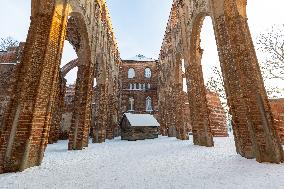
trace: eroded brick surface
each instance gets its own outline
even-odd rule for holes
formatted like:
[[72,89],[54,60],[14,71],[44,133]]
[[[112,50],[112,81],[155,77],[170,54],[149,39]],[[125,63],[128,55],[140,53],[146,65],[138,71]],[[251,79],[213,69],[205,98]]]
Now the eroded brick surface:
[[[230,112],[233,118],[232,122],[237,152],[241,155],[247,158],[255,158],[259,162],[269,162],[278,163],[284,160],[283,155],[283,151],[277,131],[276,125],[272,115],[270,106],[261,75],[259,66],[247,22],[246,7],[246,1],[228,0],[214,0],[209,2],[208,0],[195,1],[183,0],[176,0],[173,4],[161,50],[160,56],[161,72],[161,79],[160,84],[162,85],[160,103],[165,107],[168,101],[167,92],[171,90],[172,86],[179,83],[180,73],[175,71],[179,66],[182,59],[184,59],[185,65],[185,75],[187,80],[190,111],[193,131],[194,144],[209,146],[213,146],[210,116],[209,117],[210,108],[208,107],[202,72],[201,61],[203,51],[200,46],[200,34],[201,28],[205,15],[210,15],[213,21],[219,55]],[[163,125],[173,124],[169,121],[161,119]],[[168,109],[164,117],[169,114],[173,114]]]
[[[27,40],[21,61],[15,75],[16,83],[12,88],[11,102],[8,106],[7,110],[4,115],[5,121],[1,130],[0,146],[0,173],[4,172],[17,171],[40,164],[48,141],[52,143],[58,138],[54,133],[58,133],[58,128],[64,90],[60,86],[62,80],[59,67],[68,22],[72,20],[76,21],[76,30],[67,38],[76,50],[80,64],[79,75],[76,90],[74,104],[76,105],[72,115],[73,119],[69,136],[69,149],[81,149],[87,146],[88,138],[88,133],[91,125],[91,107],[93,92],[93,82],[96,65],[102,63],[98,61],[99,48],[103,53],[108,52],[106,69],[97,71],[97,79],[105,82],[112,81],[114,76],[119,72],[112,72],[119,64],[117,46],[105,2],[100,1],[93,1],[87,4],[83,1],[76,1],[58,6],[54,1],[43,1],[33,4],[32,9],[31,22]],[[100,76],[107,71],[111,72],[111,76],[107,78]],[[71,14],[73,10],[79,11],[74,14]]]
[[273,116],[274,119],[276,124],[277,130],[281,140],[281,141],[284,146],[284,99],[272,99],[270,100],[269,100],[271,105]]
[[[228,131],[227,127],[226,116],[223,107],[222,107],[220,99],[217,94],[213,92],[207,91],[207,92],[206,96],[208,105],[209,112],[210,128],[214,137],[228,137]],[[192,127],[190,117],[190,109],[188,105],[188,97],[186,92],[184,95],[184,101],[186,105],[185,110],[185,121],[188,132],[192,132]]]
[[[63,101],[65,90],[64,75],[59,68],[64,40],[68,39],[76,51],[78,58],[73,65],[65,69],[66,73],[73,66],[78,66],[78,73],[72,108],[68,150],[81,150],[88,145],[89,130],[92,126],[93,142],[100,143],[117,135],[118,122],[123,112],[127,110],[127,98],[132,95],[137,103],[135,107],[139,113],[145,111],[145,95],[139,95],[139,91],[123,91],[127,87],[120,76],[125,77],[125,73],[120,72],[121,61],[107,7],[104,0],[91,1],[87,4],[85,0],[71,1],[65,1],[59,5],[53,0],[33,2],[30,27],[24,50],[20,48],[10,48],[7,53],[0,52],[0,60],[5,63],[20,63],[15,66],[8,64],[0,66],[0,71],[4,73],[0,80],[2,86],[9,85],[1,90],[5,95],[0,96],[3,100],[1,109],[2,115],[0,138],[0,173],[18,171],[40,164],[47,144],[58,141],[61,116],[64,111]],[[283,151],[280,140],[282,128],[282,114],[278,113],[278,105],[272,104],[273,116],[269,101],[266,94],[257,59],[247,22],[245,0],[207,0],[193,1],[189,0],[174,0],[161,50],[159,61],[155,62],[157,69],[150,80],[149,95],[152,99],[153,113],[157,115],[161,125],[161,134],[176,137],[182,140],[187,140],[188,128],[191,124],[193,134],[194,144],[210,147],[214,145],[213,135],[223,135],[226,131],[219,128],[223,123],[218,99],[207,94],[202,75],[201,59],[203,51],[200,46],[200,30],[205,15],[210,15],[213,20],[214,27],[230,112],[233,118],[232,122],[237,152],[247,158],[255,158],[259,162],[267,162],[278,163],[284,160]],[[183,77],[186,77],[188,88],[188,105],[185,99],[183,90]],[[144,84],[145,79],[141,77],[133,78],[136,85]],[[181,66],[182,58],[185,63],[185,73],[183,73]],[[94,78],[96,78],[95,94],[93,98]],[[137,68],[140,77],[142,68],[139,64]],[[190,119],[184,113],[189,111]],[[91,123],[92,113],[94,118]]]

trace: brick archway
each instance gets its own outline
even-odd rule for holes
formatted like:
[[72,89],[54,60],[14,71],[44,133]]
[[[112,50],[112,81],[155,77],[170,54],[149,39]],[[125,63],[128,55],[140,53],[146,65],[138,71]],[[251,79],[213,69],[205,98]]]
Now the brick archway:
[[69,135],[69,139],[68,150],[82,150],[83,148],[88,146],[88,138],[91,121],[91,105],[92,101],[93,79],[95,62],[92,62],[91,57],[92,55],[95,56],[95,54],[91,52],[91,43],[89,39],[89,35],[86,23],[82,14],[76,13],[71,13],[68,22],[67,38],[73,46],[77,54],[78,58],[78,70],[75,90],[74,107]]
[[200,31],[204,17],[209,16],[212,18],[220,60],[230,112],[233,116],[233,128],[237,152],[241,155],[247,158],[255,158],[260,162],[271,162],[278,163],[283,160],[283,150],[272,117],[270,108],[268,101],[253,44],[248,27],[246,13],[246,0],[204,0],[200,1],[176,0],[173,5],[161,51],[160,60],[163,64],[171,64],[173,55],[180,50],[176,44],[182,43],[182,55],[185,60],[189,99],[190,105],[193,110],[191,114],[193,129],[194,143],[198,145],[213,146],[212,135],[209,128],[210,124],[208,117],[208,108],[206,105],[206,95],[202,73],[201,63],[202,51],[200,47]]
[[[78,75],[76,90],[75,105],[77,107],[74,111],[71,133],[69,143],[69,149],[81,149],[87,146],[88,142],[88,135],[90,124],[91,107],[93,80],[97,51],[103,43],[110,42],[114,44],[107,49],[106,52],[113,51],[118,56],[117,47],[109,18],[107,16],[108,13],[105,6],[105,2],[99,1],[94,1],[87,3],[84,1],[77,1],[55,0],[40,1],[32,0],[32,14],[30,27],[22,59],[17,71],[17,82],[14,87],[12,99],[7,111],[5,114],[5,119],[1,134],[0,167],[0,173],[23,170],[36,165],[40,165],[47,143],[56,97],[55,89],[60,77],[59,68],[64,41],[66,36],[66,32],[68,16],[74,17],[80,21],[79,29],[81,37],[80,46],[77,50],[78,57],[80,61]],[[101,32],[106,36],[103,40],[101,35]],[[118,60],[113,57],[113,61]]]
[[79,61],[78,63],[78,59],[75,59],[69,62],[61,68],[61,73],[64,78],[70,71],[76,67],[78,67]]

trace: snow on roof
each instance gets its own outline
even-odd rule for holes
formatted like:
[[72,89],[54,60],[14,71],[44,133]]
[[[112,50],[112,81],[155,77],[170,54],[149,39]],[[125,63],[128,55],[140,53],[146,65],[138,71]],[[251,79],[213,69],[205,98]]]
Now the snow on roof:
[[126,116],[132,127],[133,126],[160,126],[160,125],[156,119],[155,119],[153,115],[147,114],[137,114],[125,113],[124,115]]
[[13,65],[11,64],[15,65],[18,63],[8,63],[2,62],[4,63],[0,63],[0,64],[5,65]]
[[127,60],[140,61],[154,61],[154,59],[145,57],[144,55],[140,54],[136,55],[136,56],[129,59]]

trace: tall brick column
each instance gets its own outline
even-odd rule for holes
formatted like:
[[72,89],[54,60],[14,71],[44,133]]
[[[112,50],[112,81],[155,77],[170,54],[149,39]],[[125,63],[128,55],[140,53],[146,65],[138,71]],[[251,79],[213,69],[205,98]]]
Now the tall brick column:
[[114,138],[114,128],[115,124],[113,118],[114,113],[115,115],[115,100],[113,95],[109,95],[108,106],[109,107],[107,123],[106,132],[106,139],[109,139],[110,140]]
[[108,115],[107,112],[108,112],[107,109],[108,102],[107,101],[107,88],[105,84],[100,84],[95,87],[97,87],[96,98],[96,106],[95,119],[93,129],[93,143],[102,143],[105,141],[106,137],[106,127]]
[[168,136],[171,137],[177,137],[177,130],[176,119],[176,115],[175,98],[174,100],[175,96],[173,94],[172,88],[170,88],[168,92],[167,90],[168,95],[167,106],[167,118],[166,116],[167,122]]
[[185,106],[183,94],[183,88],[182,84],[176,84],[173,89],[174,103],[175,109],[174,107],[175,113],[175,123],[177,132],[177,136],[176,137],[181,140],[188,140],[189,138],[187,131],[187,130],[185,127],[185,113],[184,115],[185,110]]
[[20,68],[17,74],[17,83],[15,86],[11,103],[5,116],[5,121],[1,135],[0,160],[0,173],[23,170],[41,163],[48,140],[48,136],[50,115],[52,105],[49,100],[53,94],[52,87],[60,60],[65,36],[65,30],[67,22],[66,16],[68,11],[66,6],[61,6],[56,8],[56,15],[54,11],[54,1],[48,0],[39,2],[34,6],[33,14],[31,18],[31,23],[24,51]]
[[[162,136],[166,136],[168,135],[167,131],[166,122],[166,109],[164,103],[165,105],[165,99],[164,94],[162,94],[163,96],[162,100],[160,95],[159,100],[159,118],[160,128],[160,132]],[[161,91],[160,94],[161,96]]]
[[[229,95],[229,103],[231,107],[231,113],[233,114],[234,130],[238,146],[239,153],[245,157],[249,158],[256,157],[257,162],[267,162],[278,163],[284,160],[283,155],[283,150],[279,138],[276,131],[275,124],[272,117],[271,111],[257,59],[248,26],[245,11],[245,6],[234,0],[224,1],[224,12],[214,11],[215,29],[217,36],[220,59],[225,79],[226,90]],[[232,93],[238,94],[238,98],[234,94]]]
[[[187,131],[185,127],[185,113],[184,115],[185,109],[185,105],[183,93],[183,78],[182,63],[181,56],[179,52],[176,52],[174,57],[174,74],[172,79],[173,81],[172,88],[173,104],[174,108],[173,108],[175,116],[175,122],[177,134],[176,138],[180,139],[181,140],[188,140],[189,138]],[[180,48],[176,48],[177,50]]]
[[232,65],[232,60],[231,53],[229,53],[230,44],[228,41],[229,38],[224,18],[218,18],[215,29],[217,36],[217,45],[219,50],[219,54],[223,76],[224,83],[225,85],[226,93],[228,97],[228,104],[230,108],[230,114],[232,115],[233,121],[232,123],[236,146],[237,153],[247,158],[253,158],[255,157],[253,149],[253,145],[250,136],[247,123],[248,123],[248,118],[245,110],[246,108],[245,102],[243,98],[239,98],[243,96],[239,83],[239,73],[236,72],[237,68]]
[[[59,139],[60,129],[60,125],[62,117],[64,105],[65,85],[66,81],[65,79],[61,77],[61,74],[58,70],[57,77],[54,82],[54,90],[53,88],[54,93],[53,98],[50,99],[53,105],[52,108],[50,126],[49,125],[50,128],[48,142],[50,144],[56,143]],[[57,69],[59,70],[60,68],[58,67]]]
[[121,99],[120,98],[119,79],[117,79],[118,77],[120,63],[119,62],[116,58],[115,61],[119,64],[115,65],[117,66],[117,75],[114,80],[115,85],[114,83],[115,92],[114,97],[113,96],[115,102],[114,103],[114,115],[113,119],[115,120],[113,124],[113,135],[114,137],[118,137],[119,135],[120,125],[119,127],[120,120],[119,111]]
[[200,41],[198,32],[201,31],[195,31],[197,32],[192,34],[190,53],[191,53],[190,60],[188,58],[190,57],[185,57],[185,61],[189,62],[188,63],[188,67],[186,69],[186,75],[188,86],[188,94],[190,110],[192,125],[193,141],[195,145],[210,147],[214,146],[213,138],[212,133],[210,128],[209,111],[207,104],[206,93],[206,89],[204,83],[203,74],[202,70],[201,59],[203,51],[200,47]]
[[[87,58],[85,64],[80,64],[78,67],[75,96],[74,101],[74,110],[72,116],[71,128],[70,128],[68,148],[70,150],[82,150],[83,148],[88,146],[89,132],[91,121],[91,109],[93,89],[93,66]],[[82,63],[84,62],[79,62]]]
[[164,73],[165,65],[164,60],[160,60],[159,69],[158,86],[158,96],[159,116],[159,120],[158,120],[160,124],[160,134],[163,136],[167,136],[168,134],[166,119],[166,110],[167,112],[166,104],[166,100],[165,83],[165,78]]

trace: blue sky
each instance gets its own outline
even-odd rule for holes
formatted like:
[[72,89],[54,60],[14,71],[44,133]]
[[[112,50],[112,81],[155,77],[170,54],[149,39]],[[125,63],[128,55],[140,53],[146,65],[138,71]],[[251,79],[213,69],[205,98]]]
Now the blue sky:
[[[167,21],[169,16],[172,0],[107,0],[115,33],[118,40],[119,48],[122,58],[125,59],[133,57],[139,53],[151,58],[158,58],[159,51],[164,34]],[[25,41],[29,26],[30,8],[30,0],[1,0],[0,13],[1,22],[0,29],[0,37],[4,37],[11,36],[20,41]],[[247,9],[249,24],[254,42],[259,34],[270,28],[274,24],[278,25],[283,24],[284,20],[283,8],[284,4],[284,0],[247,0],[248,4]],[[202,44],[201,45],[204,50],[202,62],[205,79],[209,77],[211,73],[211,67],[219,64],[216,45],[214,35],[212,24],[209,17],[204,22],[201,35]],[[62,61],[62,66],[77,56],[71,46],[66,43],[64,50]],[[76,68],[67,75],[68,84],[74,82],[76,78]]]
[[158,58],[159,52],[161,45],[169,14],[171,8],[172,0],[111,0],[107,1],[115,32],[117,38],[119,42],[119,46],[121,53],[121,57],[124,59],[130,58],[138,54],[143,54],[147,57]]

